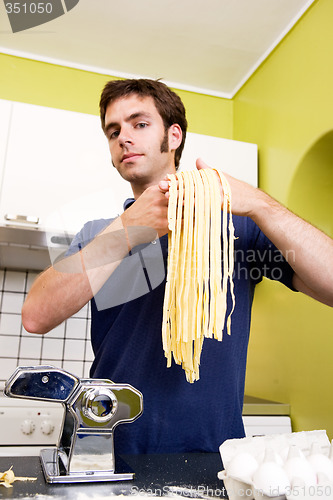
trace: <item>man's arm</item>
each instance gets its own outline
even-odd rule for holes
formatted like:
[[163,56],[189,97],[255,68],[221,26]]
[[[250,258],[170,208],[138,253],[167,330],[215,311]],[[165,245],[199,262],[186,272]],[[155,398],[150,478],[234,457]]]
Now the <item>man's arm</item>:
[[[232,195],[232,212],[238,215],[249,216],[280,251],[294,270],[293,286],[298,290],[328,305],[333,307],[333,240],[321,231],[297,216],[261,190],[225,174],[230,184]],[[208,168],[201,159],[196,162],[198,168]]]
[[295,272],[293,279],[293,286],[298,290],[328,305],[333,306],[333,240],[321,231],[291,212],[264,193],[260,191],[258,195],[257,203],[250,216],[265,234],[282,253]]
[[27,332],[43,334],[54,328],[79,310],[89,301],[92,296],[89,280],[85,273],[81,273],[69,274],[57,271],[54,267],[50,267],[37,277],[33,284],[23,305],[22,312],[22,323]]
[[93,296],[95,291],[100,288],[118,265],[120,260],[128,253],[128,249],[121,221],[120,217],[114,221],[82,250],[55,263],[38,277],[32,285],[22,309],[22,323],[26,330],[33,333],[45,333],[53,328],[82,308]]
[[131,248],[142,243],[152,241],[157,235],[161,236],[167,233],[167,200],[164,194],[165,191],[157,186],[149,188],[139,197],[137,201],[79,252],[64,259],[55,264],[37,277],[30,290],[22,309],[22,323],[26,330],[32,333],[46,333],[80,310],[100,289],[118,266],[121,261],[128,253]]

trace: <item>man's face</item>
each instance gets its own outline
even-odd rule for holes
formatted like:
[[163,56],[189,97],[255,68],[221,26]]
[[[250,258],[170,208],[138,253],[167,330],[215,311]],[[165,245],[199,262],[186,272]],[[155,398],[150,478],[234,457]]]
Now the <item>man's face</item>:
[[149,97],[140,97],[136,95],[132,95],[116,100],[107,107],[105,118],[105,131],[108,141],[113,164],[123,178],[133,184],[148,186],[161,180],[166,174],[175,172],[174,155],[169,146],[170,129],[166,131],[161,117],[156,108],[153,98]]

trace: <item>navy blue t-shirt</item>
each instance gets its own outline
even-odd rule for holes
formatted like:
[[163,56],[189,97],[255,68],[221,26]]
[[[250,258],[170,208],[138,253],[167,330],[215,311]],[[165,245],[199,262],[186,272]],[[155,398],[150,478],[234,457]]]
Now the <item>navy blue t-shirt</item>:
[[[106,378],[118,383],[129,383],[143,393],[144,414],[133,423],[119,425],[115,432],[116,453],[136,453],[217,452],[220,444],[227,439],[244,437],[242,412],[247,352],[249,336],[252,304],[255,287],[265,276],[279,281],[292,289],[293,271],[281,254],[249,217],[233,216],[235,231],[235,258],[234,289],[236,304],[231,320],[231,335],[224,333],[222,342],[205,338],[203,345],[200,367],[200,379],[192,384],[187,382],[183,369],[174,363],[168,369],[162,346],[161,328],[167,257],[167,235],[123,259],[109,281],[91,302],[91,341],[95,357],[90,374],[92,378]],[[70,248],[70,253],[77,251],[94,238],[111,220],[89,221],[74,240]],[[228,293],[228,312],[231,307],[231,297]],[[133,201],[127,200],[125,208]],[[145,293],[141,294],[145,283]],[[160,263],[163,256],[162,271]]]

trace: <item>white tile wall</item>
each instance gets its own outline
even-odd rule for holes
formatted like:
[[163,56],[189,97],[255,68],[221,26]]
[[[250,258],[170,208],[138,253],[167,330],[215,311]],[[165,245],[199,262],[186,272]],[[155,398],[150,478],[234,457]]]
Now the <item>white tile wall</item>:
[[37,275],[33,272],[21,272],[9,270],[0,270],[0,384],[2,385],[14,371],[17,366],[30,366],[46,364],[62,368],[79,377],[89,377],[89,371],[93,357],[90,341],[90,311],[87,305],[72,317],[45,335],[32,334],[27,332],[21,324],[21,309],[27,293]]

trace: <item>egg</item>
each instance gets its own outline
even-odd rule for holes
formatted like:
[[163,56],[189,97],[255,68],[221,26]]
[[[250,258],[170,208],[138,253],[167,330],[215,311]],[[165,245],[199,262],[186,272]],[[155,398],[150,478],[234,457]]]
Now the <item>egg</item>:
[[308,457],[308,461],[317,475],[320,473],[324,473],[330,481],[333,481],[333,462],[326,456],[321,453],[311,453]]
[[299,477],[295,476],[291,481],[291,484],[292,488],[303,488],[305,487],[305,483],[303,479]]
[[288,476],[289,480],[296,478],[303,479],[305,486],[316,486],[317,482],[316,474],[310,464],[305,458],[297,457],[292,458],[288,459],[284,466],[284,470],[285,470]]
[[288,457],[284,465],[284,469],[288,477],[291,482],[295,478],[301,479],[306,487],[314,486],[317,484],[317,480],[316,475],[311,465],[297,447],[293,445],[289,450]]
[[[291,491],[287,496],[287,500],[310,500],[307,496],[306,486],[305,485],[304,481],[300,478],[297,477],[292,479],[291,486]],[[313,486],[311,490],[312,492],[313,490]]]
[[253,476],[253,484],[256,490],[258,490],[264,494],[270,496],[277,496],[284,495],[290,488],[290,482],[286,472],[278,463],[272,461],[268,461],[261,464],[256,471]]
[[[320,472],[317,474],[318,484],[320,486],[328,486],[333,487],[333,482],[329,480],[329,479],[325,473]],[[333,489],[329,490],[333,493]]]
[[254,472],[258,469],[258,462],[252,454],[248,452],[240,452],[233,457],[230,461],[226,467],[227,474],[232,477],[240,479],[245,482],[250,482]]

